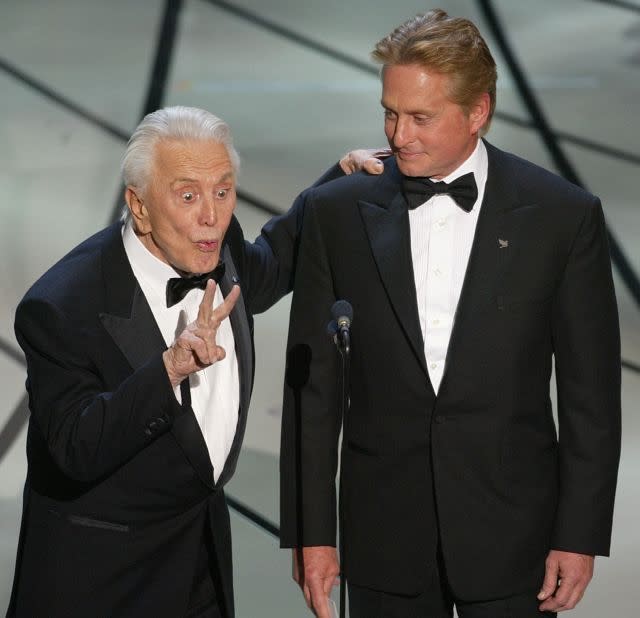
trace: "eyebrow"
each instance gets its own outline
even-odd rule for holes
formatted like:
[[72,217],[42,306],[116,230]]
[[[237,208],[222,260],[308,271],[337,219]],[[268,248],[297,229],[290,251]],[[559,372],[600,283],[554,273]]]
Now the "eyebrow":
[[230,171],[225,173],[222,177],[217,180],[217,183],[221,183],[226,181],[232,179],[234,175],[234,171]]
[[[432,110],[417,109],[415,110],[410,110],[406,112],[408,115],[415,116],[419,115],[424,116],[432,117],[436,115],[436,112]],[[384,110],[390,111],[396,113],[398,112],[395,109],[385,104],[384,100],[381,100],[380,103]]]
[[[186,177],[182,178],[178,178],[172,181],[171,186],[181,183],[196,183],[200,182],[196,179]],[[235,176],[233,171],[229,171],[224,174],[218,179],[216,179],[215,183],[218,184],[222,183],[231,179]]]

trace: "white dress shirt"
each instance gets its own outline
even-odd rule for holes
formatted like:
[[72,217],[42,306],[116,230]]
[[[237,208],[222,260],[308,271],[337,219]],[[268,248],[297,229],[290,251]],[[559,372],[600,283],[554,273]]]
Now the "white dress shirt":
[[473,171],[478,190],[478,197],[471,211],[467,213],[447,194],[435,195],[422,205],[409,211],[411,249],[419,315],[429,376],[436,394],[442,379],[450,337],[466,271],[486,184],[488,165],[487,153],[483,141],[479,140],[474,152],[458,169],[440,180],[449,183],[463,175]]
[[[218,480],[230,451],[237,428],[239,404],[239,377],[234,338],[229,318],[222,320],[215,341],[226,350],[226,358],[189,376],[192,408],[205,440],[214,471],[214,482]],[[188,292],[184,299],[170,308],[166,307],[166,284],[169,278],[179,276],[173,268],[150,253],[135,234],[130,222],[123,226],[123,239],[125,251],[135,276],[146,298],[167,346],[171,345],[187,324],[195,320],[205,291],[196,288]],[[215,290],[214,307],[224,301],[219,287]],[[174,391],[177,399],[181,401],[180,387],[176,387]]]

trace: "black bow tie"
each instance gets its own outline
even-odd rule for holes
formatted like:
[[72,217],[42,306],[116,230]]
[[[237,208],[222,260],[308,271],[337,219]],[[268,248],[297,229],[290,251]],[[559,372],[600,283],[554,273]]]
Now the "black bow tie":
[[214,279],[217,283],[223,278],[225,271],[225,265],[223,261],[220,261],[215,269],[210,272],[191,277],[183,277],[171,278],[167,281],[166,290],[166,303],[168,308],[181,301],[187,294],[191,290],[196,288],[205,289],[208,279]]
[[471,172],[460,177],[448,184],[444,182],[435,182],[426,177],[415,177],[403,176],[402,183],[402,190],[411,210],[419,206],[436,194],[448,194],[466,213],[471,211],[477,199],[478,193],[473,173]]

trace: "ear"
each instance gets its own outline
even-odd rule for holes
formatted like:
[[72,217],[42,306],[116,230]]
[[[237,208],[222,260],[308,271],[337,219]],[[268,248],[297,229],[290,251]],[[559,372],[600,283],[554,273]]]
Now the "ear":
[[471,107],[469,115],[471,126],[471,132],[474,134],[478,133],[487,122],[489,117],[491,103],[489,94],[485,92],[481,94],[474,104]]
[[135,231],[139,234],[148,234],[152,229],[147,208],[141,196],[140,189],[128,185],[125,190],[125,200],[131,214]]

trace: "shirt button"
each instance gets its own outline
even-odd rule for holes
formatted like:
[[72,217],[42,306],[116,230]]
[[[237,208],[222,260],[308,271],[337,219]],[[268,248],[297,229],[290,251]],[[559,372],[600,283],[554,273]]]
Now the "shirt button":
[[438,221],[438,225],[441,229],[442,228],[446,225],[446,220],[444,219],[442,219]]
[[438,276],[440,276],[442,273],[442,271],[438,268],[437,267],[434,271],[434,274]]
[[437,369],[438,366],[437,363],[431,363],[430,368],[434,370]]
[[438,319],[433,319],[432,321],[432,325],[436,326],[440,324],[440,320]]

